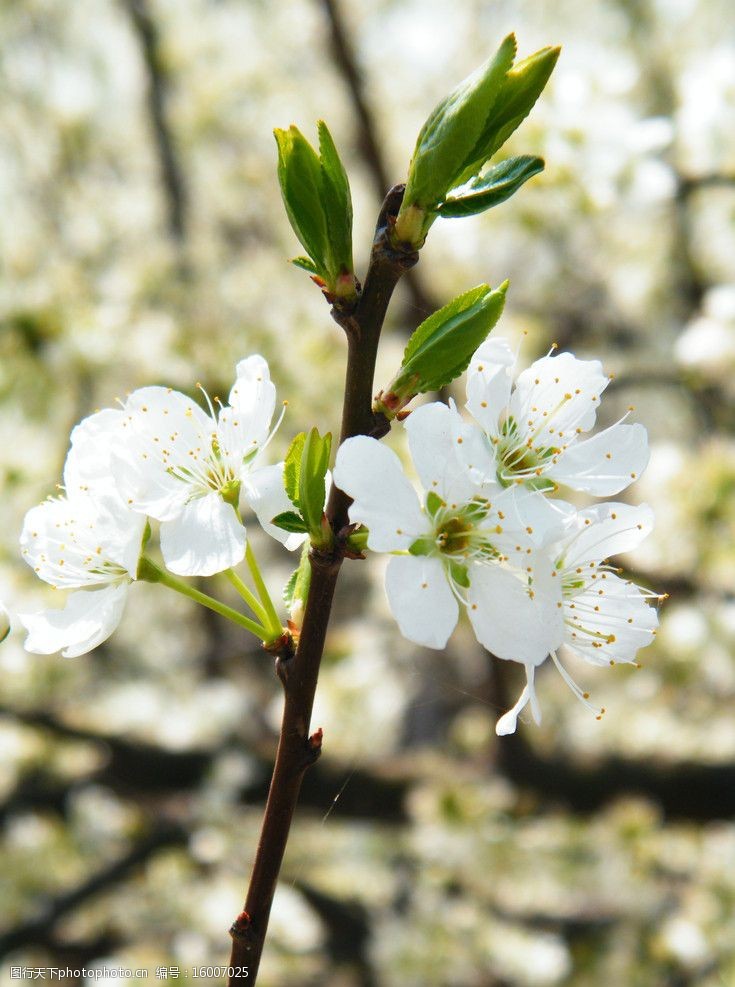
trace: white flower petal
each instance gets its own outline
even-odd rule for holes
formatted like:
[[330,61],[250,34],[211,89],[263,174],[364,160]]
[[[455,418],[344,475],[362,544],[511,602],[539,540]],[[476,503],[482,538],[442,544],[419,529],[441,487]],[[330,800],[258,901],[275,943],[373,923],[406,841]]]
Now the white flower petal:
[[120,440],[112,450],[112,471],[123,500],[133,509],[162,521],[177,517],[191,496],[192,485],[202,487],[207,485],[213,438],[216,434],[216,423],[193,401],[181,393],[161,387],[148,387],[133,392],[126,402],[120,430]]
[[635,548],[652,531],[654,520],[653,510],[647,505],[633,506],[621,503],[598,504],[577,513],[575,527],[560,543],[554,554],[562,556],[564,568],[569,569],[592,562],[596,563]]
[[285,463],[281,463],[261,468],[249,474],[243,481],[243,491],[248,504],[255,513],[261,525],[266,532],[281,543],[289,550],[295,550],[307,539],[307,534],[289,533],[271,524],[272,519],[282,513],[295,510],[284,489],[283,469]]
[[64,466],[63,481],[68,496],[89,492],[93,494],[102,492],[109,495],[118,493],[110,465],[110,456],[112,444],[119,435],[120,425],[124,415],[123,410],[105,409],[82,420],[71,432],[70,446]]
[[542,663],[551,650],[558,647],[563,639],[563,625],[560,580],[551,578],[549,567],[539,566],[534,572],[532,597],[527,586],[518,575],[498,565],[477,565],[470,568],[470,587],[468,591],[468,613],[476,635],[481,644],[499,658],[534,664]]
[[541,722],[541,713],[534,687],[535,665],[526,663],[525,667],[527,679],[527,683],[514,706],[497,721],[495,730],[498,736],[503,736],[515,733],[518,717],[527,704],[531,703],[532,714],[538,726]]
[[233,507],[223,501],[219,494],[212,493],[203,497],[192,500],[175,520],[161,522],[160,533],[161,549],[167,568],[178,575],[191,576],[208,576],[238,564],[244,557],[246,545],[245,529],[239,521]]
[[424,489],[428,492],[433,491],[448,503],[455,502],[465,503],[478,492],[476,485],[460,457],[465,447],[470,448],[474,439],[484,447],[484,438],[478,429],[464,423],[457,411],[440,402],[434,402],[422,406],[412,412],[405,423],[411,456]]
[[493,521],[498,520],[498,532],[493,538],[494,545],[503,553],[512,557],[519,552],[526,554],[559,539],[563,535],[575,513],[571,506],[563,501],[546,498],[543,494],[513,485],[492,498]]
[[64,498],[51,499],[31,509],[26,515],[20,540],[23,557],[41,579],[59,588],[76,588],[112,582],[127,574],[135,578],[145,523],[144,517],[129,510],[115,496],[94,498],[80,493],[72,499]]
[[576,490],[587,492],[597,496],[608,496],[616,494],[628,486],[642,474],[648,464],[649,454],[646,429],[640,424],[628,425],[620,422],[594,436],[571,446],[559,456],[557,462],[546,471],[545,475]]
[[457,623],[459,607],[447,581],[443,567],[439,559],[423,556],[402,556],[391,558],[386,571],[385,587],[389,605],[403,635],[408,639],[423,646],[440,649],[444,647]]
[[51,654],[61,651],[64,657],[75,657],[92,650],[108,638],[118,626],[123,612],[129,588],[127,582],[92,590],[82,590],[69,596],[63,609],[51,609],[35,613],[18,614],[19,618],[28,633],[24,646],[30,653]]
[[500,419],[508,406],[511,392],[513,371],[516,361],[516,356],[506,339],[490,337],[479,348],[473,356],[468,372],[467,383],[467,401],[466,406],[475,419],[490,436],[498,436],[500,429]]
[[545,357],[537,361],[519,375],[510,403],[510,412],[533,439],[535,446],[557,447],[576,436],[576,429],[586,432],[594,425],[600,397],[610,380],[603,372],[599,361],[582,361],[567,352],[555,356]]
[[236,411],[244,433],[259,446],[263,444],[268,435],[276,401],[276,390],[270,378],[269,366],[261,355],[254,355],[239,362],[236,369],[236,380],[229,394],[229,406]]
[[632,582],[608,573],[577,595],[565,601],[564,611],[567,623],[565,644],[592,664],[605,665],[612,663],[635,662],[637,651],[652,643],[658,622],[657,608],[650,605],[645,594]]
[[365,524],[369,529],[368,546],[375,551],[390,551],[406,549],[422,534],[428,530],[427,519],[420,507],[417,495],[405,475],[399,459],[394,452],[376,440],[368,437],[358,436],[347,440],[340,447],[337,453],[333,477],[335,485],[354,499],[349,512],[351,522]]

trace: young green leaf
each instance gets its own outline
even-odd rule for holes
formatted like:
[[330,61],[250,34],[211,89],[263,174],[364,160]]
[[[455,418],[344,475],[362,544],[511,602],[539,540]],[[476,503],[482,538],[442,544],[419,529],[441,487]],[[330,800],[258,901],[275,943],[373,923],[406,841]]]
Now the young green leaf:
[[558,60],[560,48],[547,46],[517,63],[507,74],[499,96],[492,113],[488,118],[483,132],[465,163],[458,184],[464,183],[479,172],[484,165],[503,145],[529,114],[545,87]]
[[295,266],[306,271],[311,274],[316,275],[319,273],[315,264],[309,257],[303,256],[299,256],[291,259],[291,263]]
[[272,519],[271,523],[281,529],[291,533],[306,533],[308,529],[302,517],[296,512],[287,511],[281,513]]
[[278,175],[283,200],[291,226],[313,262],[320,275],[327,274],[328,234],[322,203],[322,180],[321,165],[316,152],[293,124],[288,130],[275,129],[274,133],[278,147]]
[[476,145],[499,94],[505,77],[512,65],[516,52],[515,36],[511,34],[506,37],[497,52],[465,80],[434,109],[420,131],[411,163],[404,198],[405,208],[414,205],[430,211],[442,201],[448,190],[454,185],[468,155]]
[[307,541],[303,547],[298,567],[292,573],[283,590],[283,599],[288,609],[291,622],[299,628],[308,595],[311,578],[311,567],[309,561],[309,555],[310,547]]
[[350,273],[353,269],[352,246],[352,226],[353,214],[350,188],[347,173],[339,157],[336,147],[325,122],[320,120],[318,124],[319,142],[319,151],[322,174],[322,201],[328,234],[329,263],[330,271],[335,278],[341,273]]
[[492,167],[482,176],[475,179],[461,192],[455,195],[450,195],[439,208],[439,215],[445,218],[454,218],[477,214],[500,204],[515,194],[524,183],[544,169],[544,159],[531,156],[521,156],[508,159]]
[[303,447],[299,477],[299,501],[304,520],[313,543],[320,543],[322,536],[322,520],[326,491],[326,483],[325,479],[328,468],[331,451],[331,433],[321,436],[316,428],[312,428],[306,437]]
[[436,312],[421,324],[410,338],[404,354],[402,366],[386,390],[380,394],[374,405],[374,410],[391,418],[417,394],[439,389],[461,374],[468,366],[473,353],[486,338],[498,320],[503,310],[508,281],[492,291],[486,283],[464,293]]
[[289,499],[296,508],[300,509],[299,488],[302,455],[306,438],[305,432],[300,432],[292,441],[286,454],[284,465],[284,488]]

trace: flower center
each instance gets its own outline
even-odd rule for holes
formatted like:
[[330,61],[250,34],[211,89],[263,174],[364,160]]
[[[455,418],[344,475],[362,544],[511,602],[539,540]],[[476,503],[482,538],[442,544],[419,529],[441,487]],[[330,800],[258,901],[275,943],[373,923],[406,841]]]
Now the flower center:
[[502,422],[500,436],[493,440],[497,447],[497,457],[499,462],[498,479],[501,484],[506,487],[519,480],[531,481],[527,484],[541,490],[551,489],[555,486],[552,481],[540,479],[546,468],[552,464],[560,449],[555,446],[533,445],[539,433],[546,425],[546,421],[534,431],[529,432],[521,429],[514,416],[508,415]]
[[461,597],[461,590],[469,587],[469,576],[466,567],[471,563],[490,563],[498,560],[500,556],[492,541],[492,536],[503,532],[499,525],[485,524],[491,508],[490,503],[482,498],[477,498],[461,506],[455,504],[447,505],[437,494],[429,492],[424,510],[433,519],[433,532],[416,540],[409,548],[410,554],[433,556],[439,558],[444,566],[450,585],[455,593]]

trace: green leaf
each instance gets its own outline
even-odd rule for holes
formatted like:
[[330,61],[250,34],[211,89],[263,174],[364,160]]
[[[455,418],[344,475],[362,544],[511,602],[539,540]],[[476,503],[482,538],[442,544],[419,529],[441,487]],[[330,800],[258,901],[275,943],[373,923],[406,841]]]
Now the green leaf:
[[322,204],[322,173],[321,164],[316,153],[297,128],[292,125],[287,131],[278,129],[274,131],[278,147],[278,176],[285,208],[293,230],[313,262],[318,273],[323,276],[327,274],[329,251],[327,227]]
[[409,340],[400,370],[389,386],[383,398],[376,403],[376,409],[391,417],[416,394],[439,389],[460,375],[468,366],[473,353],[486,338],[498,320],[503,310],[508,281],[493,291],[485,283],[459,296],[420,324]]
[[482,176],[476,179],[459,194],[449,196],[439,208],[439,215],[444,218],[454,218],[477,214],[498,205],[514,195],[523,184],[544,169],[544,159],[531,156],[520,156],[508,159],[492,167]]
[[303,518],[296,512],[287,511],[281,513],[272,519],[271,523],[277,527],[288,532],[295,533],[306,533],[308,530]]
[[296,508],[300,509],[299,490],[299,480],[303,450],[306,439],[305,433],[301,431],[292,441],[286,454],[284,465],[284,488],[289,499]]
[[311,274],[318,275],[318,271],[316,266],[310,258],[305,256],[300,256],[295,258],[291,259],[290,263],[297,267],[306,271]]
[[469,311],[486,296],[490,289],[488,284],[481,284],[457,297],[435,312],[420,324],[409,339],[403,357],[402,366],[406,366],[408,362],[424,348],[428,346],[437,332],[448,329],[452,320],[459,318]]
[[321,436],[316,428],[312,428],[306,437],[303,447],[299,477],[299,501],[303,516],[313,543],[320,544],[323,536],[322,523],[326,490],[325,478],[329,465],[331,450],[331,433]]
[[476,146],[501,91],[503,82],[512,65],[516,52],[515,36],[511,34],[506,37],[495,54],[466,79],[433,110],[420,131],[411,163],[401,211],[414,205],[431,210],[442,201],[448,190],[455,185],[466,160]]
[[332,278],[336,280],[340,273],[349,273],[353,271],[352,245],[352,229],[353,211],[348,177],[326,123],[321,120],[317,123],[319,136],[319,152],[322,175],[322,203],[328,235],[329,265]]

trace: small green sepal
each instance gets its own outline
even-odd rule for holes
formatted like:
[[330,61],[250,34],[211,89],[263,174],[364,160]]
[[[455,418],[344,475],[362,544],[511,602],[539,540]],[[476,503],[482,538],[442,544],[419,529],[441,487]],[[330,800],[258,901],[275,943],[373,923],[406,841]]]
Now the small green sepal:
[[422,536],[414,541],[409,547],[408,552],[414,556],[429,556],[435,551],[436,547],[434,539],[429,536]]
[[433,518],[436,514],[445,504],[441,497],[434,491],[429,491],[426,500],[426,509]]
[[346,555],[353,558],[365,558],[364,554],[368,547],[369,530],[361,525],[358,529],[348,536],[345,543]]
[[466,589],[470,587],[470,582],[467,570],[465,567],[458,563],[454,562],[449,562],[449,569],[450,575],[454,583]]

